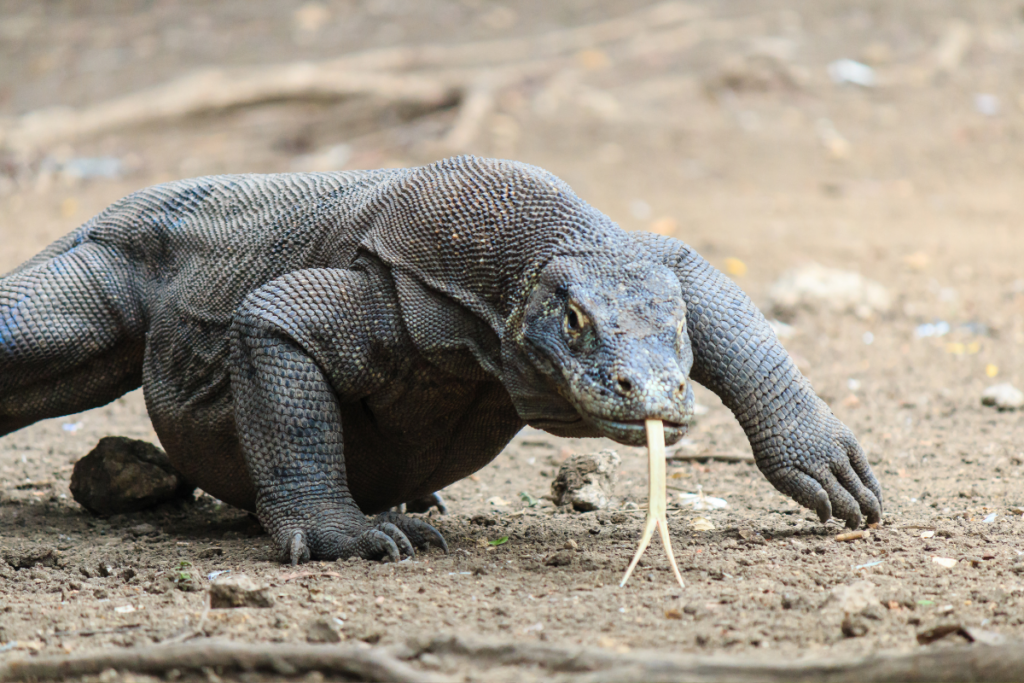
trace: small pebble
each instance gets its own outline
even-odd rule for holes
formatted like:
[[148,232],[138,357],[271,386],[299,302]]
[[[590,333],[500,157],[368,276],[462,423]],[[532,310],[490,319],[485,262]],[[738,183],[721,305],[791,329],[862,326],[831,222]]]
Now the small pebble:
[[981,401],[983,405],[996,407],[1000,411],[1016,410],[1024,407],[1024,393],[1009,383],[1004,383],[989,387],[982,394]]

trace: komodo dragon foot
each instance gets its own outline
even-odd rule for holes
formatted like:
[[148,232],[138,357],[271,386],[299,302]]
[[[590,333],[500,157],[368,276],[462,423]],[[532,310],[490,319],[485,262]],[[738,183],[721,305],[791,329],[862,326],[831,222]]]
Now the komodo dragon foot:
[[421,520],[407,517],[396,512],[385,512],[368,522],[363,522],[361,529],[353,530],[351,524],[337,525],[323,519],[305,529],[287,528],[274,534],[283,560],[295,565],[313,557],[327,560],[354,557],[371,560],[387,559],[398,562],[402,556],[415,557],[415,548],[437,546],[447,553],[448,549],[445,539],[433,526]]

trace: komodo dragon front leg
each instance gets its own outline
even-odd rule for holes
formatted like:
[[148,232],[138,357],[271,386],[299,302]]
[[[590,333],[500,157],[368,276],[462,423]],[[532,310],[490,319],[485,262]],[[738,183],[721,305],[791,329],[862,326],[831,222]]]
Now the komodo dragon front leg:
[[759,469],[776,488],[817,513],[823,523],[833,516],[843,519],[850,528],[857,528],[865,518],[869,524],[881,521],[883,492],[852,432],[836,418],[803,377],[753,302],[730,280],[681,241],[646,233],[634,233],[636,239],[655,254],[657,259],[675,272],[681,283],[687,307],[687,326],[694,354],[691,378],[715,392],[738,419],[750,442]]
[[248,296],[238,310],[231,331],[230,373],[237,429],[244,456],[257,493],[256,514],[276,542],[283,557],[295,564],[310,558],[329,559],[357,556],[368,559],[414,554],[413,546],[436,545],[447,550],[443,537],[430,524],[389,511],[369,522],[354,500],[347,483],[339,401],[357,400],[381,383],[391,360],[379,354],[401,347],[401,329],[389,315],[383,287],[365,272],[330,269],[297,271],[268,284]]

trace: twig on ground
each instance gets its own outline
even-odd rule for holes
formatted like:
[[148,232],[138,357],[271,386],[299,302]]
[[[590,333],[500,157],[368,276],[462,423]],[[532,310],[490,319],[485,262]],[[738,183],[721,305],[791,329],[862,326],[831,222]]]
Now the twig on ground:
[[126,626],[102,629],[86,629],[62,631],[59,630],[54,632],[55,636],[65,637],[76,636],[80,636],[84,637],[96,635],[120,633],[126,632],[142,628],[143,624],[132,624]]
[[324,577],[339,578],[343,576],[336,572],[326,571],[321,572],[305,572],[289,573],[278,578],[285,583],[293,580],[307,578],[322,578]]
[[753,455],[742,453],[701,453],[697,454],[687,453],[683,453],[678,450],[668,455],[668,461],[688,462],[697,461],[708,461],[754,463],[755,459]]
[[402,683],[443,683],[450,679],[433,673],[419,671],[393,657],[381,648],[368,648],[352,645],[248,644],[214,640],[205,640],[200,642],[126,649],[111,649],[57,657],[36,657],[12,661],[0,666],[0,681],[18,681],[62,679],[97,674],[108,669],[161,675],[172,670],[262,671],[284,676],[313,670],[340,675],[357,680]]

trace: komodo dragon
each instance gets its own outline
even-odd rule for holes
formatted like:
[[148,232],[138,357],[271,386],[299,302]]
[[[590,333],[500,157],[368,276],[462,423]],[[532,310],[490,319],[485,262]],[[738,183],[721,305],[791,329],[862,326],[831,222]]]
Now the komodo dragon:
[[662,419],[668,444],[682,438],[693,409],[692,379],[718,394],[746,431],[758,466],[774,486],[827,520],[834,514],[852,527],[880,520],[882,492],[856,439],[811,389],[752,302],[729,280],[681,241],[646,233],[628,233],[575,195],[563,181],[540,168],[509,161],[458,156],[419,168],[337,173],[215,176],[172,182],[142,190],[119,201],[0,280],[0,437],[42,419],[92,409],[143,385],[148,413],[172,463],[190,482],[226,502],[256,512],[286,562],[347,557],[396,559],[430,543],[446,548],[443,536],[423,520],[389,510],[400,503],[430,501],[437,490],[487,465],[525,424],[569,438],[605,436],[624,444],[645,444],[644,418]]

